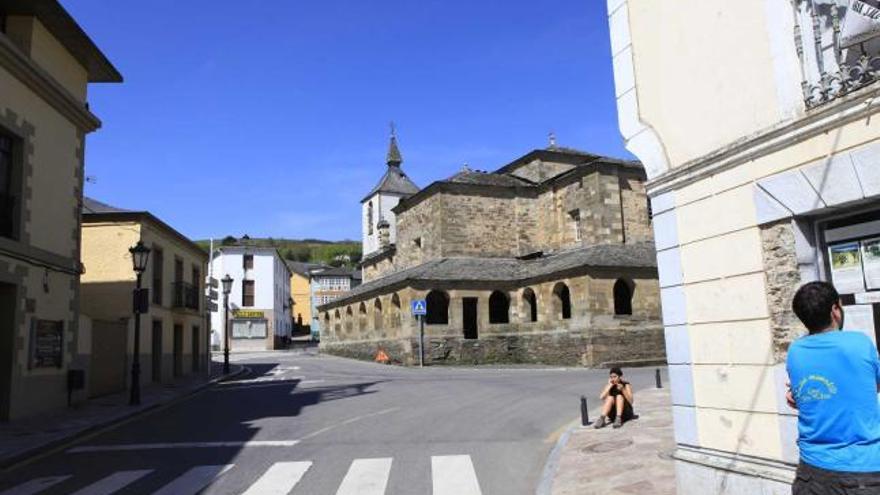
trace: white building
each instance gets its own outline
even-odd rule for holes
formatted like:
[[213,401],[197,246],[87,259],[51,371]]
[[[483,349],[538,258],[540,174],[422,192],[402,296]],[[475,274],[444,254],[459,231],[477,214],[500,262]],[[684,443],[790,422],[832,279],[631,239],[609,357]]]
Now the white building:
[[396,136],[392,134],[386,159],[388,168],[379,182],[362,201],[362,248],[364,258],[378,255],[380,250],[386,249],[390,246],[382,246],[379,237],[379,223],[385,221],[388,226],[389,243],[392,247],[396,242],[396,228],[395,215],[392,210],[402,199],[417,193],[419,189],[407,176],[401,169],[402,158],[396,142]]
[[[244,246],[225,246],[215,249],[210,269],[212,277],[221,280],[228,274],[234,279],[229,296],[229,318],[231,323],[230,350],[276,349],[285,347],[292,330],[290,281],[291,272],[275,248],[267,248]],[[211,313],[211,326],[217,333],[222,349],[224,338],[225,326],[223,322],[224,309],[221,283],[217,311]]]

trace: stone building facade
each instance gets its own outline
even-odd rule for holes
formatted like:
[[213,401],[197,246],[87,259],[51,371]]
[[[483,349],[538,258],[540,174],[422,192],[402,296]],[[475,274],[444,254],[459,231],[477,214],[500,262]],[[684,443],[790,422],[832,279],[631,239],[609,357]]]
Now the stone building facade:
[[[451,177],[402,196],[392,210],[394,226],[387,217],[376,221],[379,245],[362,260],[364,284],[339,299],[318,307],[322,328],[321,350],[330,353],[372,360],[380,348],[394,360],[404,363],[419,362],[419,322],[410,312],[410,301],[425,299],[428,307],[424,339],[424,359],[430,363],[522,362],[593,366],[612,363],[631,364],[664,361],[659,295],[648,206],[644,188],[645,174],[640,164],[553,146],[531,152],[492,173],[465,169]],[[398,169],[402,161],[395,141],[391,145]],[[385,232],[393,227],[396,243]]]
[[880,41],[873,32],[859,44],[847,44],[840,28],[853,13],[848,3],[831,0],[777,0],[657,2],[650,0],[611,0],[607,1],[620,130],[629,148],[646,167],[652,206],[675,425],[677,482],[680,494],[788,493],[799,459],[797,413],[786,405],[786,355],[790,342],[807,332],[790,310],[792,295],[802,283],[817,280],[831,281],[841,294],[847,328],[863,332],[877,343],[880,326],[880,133],[878,75],[872,68],[880,55]]

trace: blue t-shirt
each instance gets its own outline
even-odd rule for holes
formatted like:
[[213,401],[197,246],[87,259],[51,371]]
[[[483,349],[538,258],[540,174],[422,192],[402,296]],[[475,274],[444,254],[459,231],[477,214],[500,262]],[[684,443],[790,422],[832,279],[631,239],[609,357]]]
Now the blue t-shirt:
[[878,399],[878,384],[880,380],[880,360],[873,342],[863,333],[845,331],[832,331],[799,338],[791,344],[788,352],[787,369],[793,394],[799,410],[799,444],[801,460],[809,465],[833,471],[862,472],[880,472],[880,403]]

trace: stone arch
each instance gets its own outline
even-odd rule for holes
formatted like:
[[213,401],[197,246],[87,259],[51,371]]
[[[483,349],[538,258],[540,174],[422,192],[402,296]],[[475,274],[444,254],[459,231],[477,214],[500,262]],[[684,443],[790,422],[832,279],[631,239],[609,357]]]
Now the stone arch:
[[325,312],[323,316],[325,316],[323,318],[324,324],[322,328],[324,332],[326,332],[328,336],[330,335],[331,331],[331,317],[329,312]]
[[562,282],[558,282],[553,288],[553,309],[555,314],[562,319],[571,319],[571,300],[570,291],[567,285]]
[[378,297],[374,300],[373,307],[373,326],[376,331],[384,331],[382,305],[381,299]]
[[432,290],[426,295],[427,313],[425,318],[425,322],[430,325],[444,325],[448,324],[449,318],[449,296],[445,291],[439,290]]
[[489,324],[498,324],[509,323],[509,312],[510,300],[508,296],[503,292],[496,290],[491,293],[488,301],[489,307]]
[[522,296],[526,311],[526,315],[525,317],[527,321],[534,322],[538,321],[538,313],[537,298],[535,292],[530,288],[526,288],[523,292]]
[[391,298],[391,326],[395,328],[399,328],[401,324],[401,304],[399,296],[397,293],[394,293]]
[[632,315],[632,301],[634,290],[634,285],[632,281],[622,278],[616,280],[613,288],[614,308],[614,315]]
[[344,329],[347,335],[350,335],[353,329],[353,313],[350,305],[346,307],[344,323]]
[[363,333],[366,329],[367,321],[367,311],[365,302],[361,302],[358,307],[358,331]]

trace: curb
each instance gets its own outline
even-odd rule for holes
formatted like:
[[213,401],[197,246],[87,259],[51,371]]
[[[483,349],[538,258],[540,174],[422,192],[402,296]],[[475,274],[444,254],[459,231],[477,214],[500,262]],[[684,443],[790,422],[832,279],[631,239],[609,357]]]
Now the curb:
[[92,425],[80,430],[75,431],[68,435],[11,455],[4,459],[0,459],[0,472],[7,472],[64,449],[70,445],[86,438],[98,435],[139,417],[158,411],[189,399],[218,383],[243,374],[248,368],[237,364],[238,369],[227,374],[214,378],[194,387],[179,395],[165,401],[160,401],[146,407],[113,418],[105,422]]

